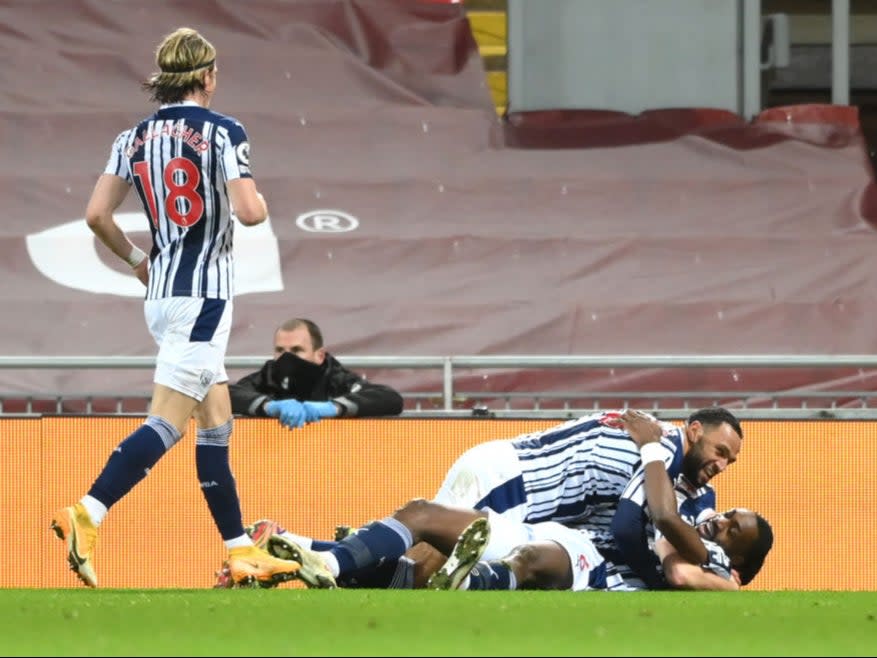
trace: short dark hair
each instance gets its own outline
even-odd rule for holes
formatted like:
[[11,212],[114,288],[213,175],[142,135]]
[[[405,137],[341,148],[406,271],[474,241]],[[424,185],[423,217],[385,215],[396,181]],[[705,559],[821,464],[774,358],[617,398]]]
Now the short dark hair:
[[735,415],[723,407],[708,407],[699,410],[690,415],[686,422],[690,424],[698,420],[702,425],[714,426],[718,426],[724,423],[729,424],[742,440],[743,432],[739,421]]
[[314,351],[322,348],[324,344],[322,332],[316,323],[306,318],[294,318],[286,321],[278,327],[276,331],[293,331],[302,326],[306,328],[311,338]]
[[766,519],[760,515],[756,514],[757,525],[758,529],[758,538],[746,554],[743,563],[736,568],[741,578],[741,585],[748,585],[759,572],[762,567],[768,553],[772,547],[774,539],[772,528]]

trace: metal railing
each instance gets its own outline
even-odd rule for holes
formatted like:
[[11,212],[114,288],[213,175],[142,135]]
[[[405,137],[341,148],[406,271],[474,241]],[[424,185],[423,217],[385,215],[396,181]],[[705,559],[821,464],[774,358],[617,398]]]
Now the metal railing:
[[[441,372],[441,390],[401,391],[408,402],[403,416],[438,416],[571,417],[609,406],[649,408],[668,416],[685,416],[694,409],[713,404],[726,404],[742,418],[877,418],[877,391],[864,387],[840,390],[821,390],[820,383],[787,390],[713,391],[654,391],[640,390],[618,391],[468,391],[456,388],[462,372],[480,369],[525,371],[539,369],[617,369],[634,368],[685,369],[730,368],[736,370],[751,368],[852,368],[864,377],[868,370],[877,369],[877,355],[629,355],[433,356],[338,356],[339,360],[351,370],[432,370]],[[65,413],[143,413],[148,407],[148,393],[133,394],[89,392],[76,395],[46,392],[39,394],[9,392],[0,394],[0,413],[12,414]],[[155,357],[115,356],[0,356],[0,369],[153,369]],[[266,356],[231,356],[226,359],[226,369],[258,369],[265,361]]]

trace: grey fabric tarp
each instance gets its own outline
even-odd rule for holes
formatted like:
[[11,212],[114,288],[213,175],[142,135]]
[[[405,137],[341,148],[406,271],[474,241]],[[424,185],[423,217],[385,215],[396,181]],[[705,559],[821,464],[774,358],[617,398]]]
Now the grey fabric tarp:
[[[3,355],[152,355],[156,351],[142,318],[142,288],[91,235],[81,217],[114,136],[154,109],[138,85],[153,69],[153,48],[163,35],[181,24],[198,28],[219,48],[219,89],[212,107],[242,120],[251,136],[253,172],[271,207],[270,225],[238,229],[238,292],[229,355],[270,355],[272,328],[290,316],[308,316],[320,324],[335,355],[736,354],[871,354],[877,347],[875,196],[866,150],[854,108],[799,108],[768,112],[753,123],[710,109],[661,109],[635,117],[611,112],[538,113],[496,118],[480,58],[462,7],[405,0],[174,1],[0,0],[0,260]],[[712,371],[474,372],[460,387],[483,391],[684,389],[751,390],[812,385],[873,389],[872,372],[853,369],[752,372],[717,369]],[[148,372],[0,370],[0,392],[147,391]],[[386,370],[369,376],[411,390],[440,389],[438,372]],[[119,218],[144,248],[149,244],[145,222],[132,194]]]

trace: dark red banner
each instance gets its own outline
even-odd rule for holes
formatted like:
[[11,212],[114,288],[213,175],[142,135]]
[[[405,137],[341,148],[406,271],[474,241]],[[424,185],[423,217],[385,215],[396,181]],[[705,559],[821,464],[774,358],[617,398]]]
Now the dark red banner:
[[[0,91],[0,190],[4,215],[0,249],[0,304],[3,310],[0,355],[153,355],[154,347],[143,322],[140,283],[92,237],[83,219],[85,204],[116,135],[153,109],[138,84],[152,72],[155,43],[178,24],[198,27],[218,47],[221,73],[214,108],[243,120],[251,137],[253,171],[270,205],[271,222],[237,230],[237,297],[230,355],[269,355],[273,327],[290,316],[306,316],[322,325],[329,349],[337,355],[664,354],[877,353],[877,267],[871,172],[854,111],[772,113],[753,124],[706,108],[658,109],[638,117],[608,113],[497,118],[463,5],[387,0],[313,0],[192,3],[66,0],[0,4],[0,52],[4,61]],[[726,369],[711,373],[623,372],[475,375],[467,385],[489,391],[552,390],[660,390],[670,382],[678,390],[793,387],[825,381],[868,385],[856,369],[751,377]],[[0,371],[0,390],[32,392],[148,391],[148,372]],[[403,390],[441,390],[438,372],[375,373]],[[132,195],[117,218],[147,248],[146,222]]]

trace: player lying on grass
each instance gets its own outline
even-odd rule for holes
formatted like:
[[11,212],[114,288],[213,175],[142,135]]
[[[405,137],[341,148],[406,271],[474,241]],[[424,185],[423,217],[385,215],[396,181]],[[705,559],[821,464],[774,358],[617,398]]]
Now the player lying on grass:
[[[595,545],[632,587],[660,587],[663,583],[656,559],[646,540],[649,521],[646,509],[640,451],[621,420],[622,412],[608,411],[588,415],[542,430],[509,439],[483,442],[465,451],[451,466],[433,501],[455,507],[490,511],[492,535],[507,533],[505,521],[531,523],[552,521],[587,529]],[[646,415],[660,430],[661,457],[683,500],[679,513],[693,524],[708,510],[716,509],[715,492],[708,482],[736,461],[742,445],[743,433],[739,420],[728,410],[712,406],[692,413],[681,428]],[[503,557],[487,546],[487,559]]]
[[[655,547],[668,583],[672,588],[707,590],[735,590],[751,581],[760,569],[773,542],[772,529],[762,517],[748,510],[738,509],[714,516],[694,527],[685,522],[678,514],[676,496],[661,459],[648,449],[660,436],[653,424],[645,415],[629,410],[623,417],[626,427],[643,452],[646,494],[649,508],[657,529]],[[581,590],[612,588],[611,576],[607,583],[605,576],[607,565],[594,560],[589,539],[585,534],[576,537],[546,526],[537,540],[517,547],[504,559],[485,561],[480,559],[489,541],[490,527],[488,518],[477,518],[461,535],[448,560],[429,580],[427,587],[434,589],[525,589]]]
[[[430,579],[428,586],[441,590],[459,587],[474,589],[614,589],[619,583],[609,564],[595,547],[587,530],[573,528],[554,522],[512,524],[508,520],[479,511],[454,508],[427,501],[414,501],[381,524],[408,535],[410,544],[426,541],[452,558]],[[669,587],[692,589],[736,589],[750,582],[759,571],[772,544],[772,532],[768,523],[753,511],[738,509],[715,515],[693,528],[678,514],[677,497],[660,454],[647,446],[656,446],[662,434],[661,426],[647,415],[630,410],[621,417],[636,444],[640,446],[645,473],[645,496],[656,527],[660,534],[655,545]],[[276,556],[301,562],[300,578],[314,587],[334,586],[334,575],[350,578],[374,569],[385,558],[399,558],[406,548],[378,524],[371,524],[338,543],[352,559],[345,570],[337,556],[345,553],[334,550],[318,553],[302,548],[273,522],[263,521],[253,526],[253,540]],[[361,533],[381,533],[385,539],[382,553],[378,541],[362,541]],[[467,526],[455,546],[451,547],[453,532],[447,530],[463,523]],[[490,547],[505,558],[479,562]],[[502,533],[490,533],[492,522],[502,526]],[[337,571],[330,571],[333,557]],[[517,533],[509,530],[518,525]]]
[[[349,543],[316,542],[290,535],[286,538],[323,553],[332,571],[348,584],[357,582],[362,586],[386,586],[391,579],[403,585],[412,579],[411,559],[398,559],[420,541],[443,542],[447,551],[473,518],[448,515],[447,509],[483,510],[491,515],[492,541],[485,549],[485,559],[499,559],[513,547],[531,540],[527,524],[549,521],[579,525],[587,530],[599,550],[609,553],[615,569],[631,564],[625,575],[640,577],[639,586],[662,587],[657,560],[646,542],[647,519],[642,481],[644,476],[639,451],[620,421],[620,413],[594,413],[543,430],[508,439],[485,442],[465,451],[450,469],[434,500],[436,507],[421,499],[412,500],[390,517],[361,528]],[[680,482],[679,492],[685,497],[681,510],[693,522],[706,510],[715,508],[715,494],[707,482],[735,461],[743,438],[739,422],[728,410],[711,407],[692,414],[682,428],[650,418],[661,431],[660,448],[669,474]],[[384,565],[376,575],[370,567],[372,556]],[[218,587],[226,585],[224,570],[219,573]],[[261,535],[263,528],[253,529]]]
[[[489,518],[484,512],[452,508],[424,501],[423,516],[471,522],[449,550],[450,533],[430,534],[433,540],[441,534],[437,555],[450,554],[450,558],[433,576],[429,575],[442,563],[429,554],[412,568],[412,578],[407,582],[396,582],[389,586],[404,588],[430,587],[436,589],[571,589],[576,591],[595,589],[630,589],[619,586],[621,581],[590,540],[587,530],[575,529],[553,522],[522,524],[529,538],[527,542],[511,548],[501,560],[480,561],[491,540]],[[694,527],[683,523],[689,532],[676,534],[681,550],[674,547],[666,536],[658,538],[655,544],[669,587],[704,590],[734,590],[748,583],[757,574],[772,543],[772,531],[765,520],[749,510],[737,509],[710,518]],[[335,580],[319,553],[302,548],[272,521],[261,521],[250,528],[255,543],[278,557],[297,560],[303,565],[298,577],[311,587],[334,587]],[[357,578],[378,587],[381,579],[368,580],[369,572],[381,568],[374,562],[352,573],[341,573],[341,583]],[[663,497],[667,503],[675,498],[665,471],[659,475],[667,485]],[[661,508],[661,519],[672,523],[670,510]],[[699,555],[693,560],[685,557],[693,552]],[[658,466],[651,471],[663,470]]]

